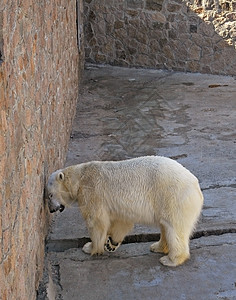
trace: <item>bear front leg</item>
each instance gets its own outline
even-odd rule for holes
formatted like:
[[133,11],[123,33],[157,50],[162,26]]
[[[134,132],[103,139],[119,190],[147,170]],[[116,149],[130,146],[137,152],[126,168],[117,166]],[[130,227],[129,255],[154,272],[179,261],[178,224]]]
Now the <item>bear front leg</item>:
[[107,239],[107,241],[105,245],[104,244],[104,249],[108,252],[114,252],[120,247],[121,243],[119,242],[120,243],[115,243],[110,236]]
[[104,253],[104,246],[106,242],[107,237],[107,233],[109,225],[108,219],[106,218],[100,218],[100,217],[96,219],[89,222],[88,227],[89,234],[91,239],[91,243],[88,243],[84,245],[84,249],[82,250],[86,253],[90,253],[92,255],[100,255]]
[[108,252],[113,252],[117,250],[121,244],[124,238],[127,234],[127,233],[131,231],[133,227],[133,223],[125,221],[117,220],[116,220],[112,222],[110,227],[108,231],[108,235],[106,243],[104,246],[105,250]]

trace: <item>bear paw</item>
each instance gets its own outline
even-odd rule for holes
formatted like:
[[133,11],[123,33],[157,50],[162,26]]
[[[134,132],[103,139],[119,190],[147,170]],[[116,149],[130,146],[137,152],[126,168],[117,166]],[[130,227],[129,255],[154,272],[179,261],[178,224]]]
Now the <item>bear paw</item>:
[[177,265],[177,264],[170,260],[171,259],[167,256],[164,256],[160,258],[160,261],[163,265],[171,267],[176,267]]
[[168,249],[167,246],[165,247],[159,242],[161,241],[153,243],[150,247],[150,251],[153,252],[159,253],[163,253],[167,254],[168,253]]
[[163,265],[171,267],[175,267],[180,265],[184,263],[187,259],[189,259],[190,256],[189,253],[183,254],[178,256],[173,259],[172,259],[168,256],[164,256],[160,258],[160,261]]
[[114,243],[114,240],[113,242],[111,237],[108,237],[106,244],[104,245],[104,249],[108,252],[114,252],[118,249],[121,244],[122,243]]
[[87,243],[83,246],[82,251],[87,254],[91,254],[92,250],[92,242],[89,242]]

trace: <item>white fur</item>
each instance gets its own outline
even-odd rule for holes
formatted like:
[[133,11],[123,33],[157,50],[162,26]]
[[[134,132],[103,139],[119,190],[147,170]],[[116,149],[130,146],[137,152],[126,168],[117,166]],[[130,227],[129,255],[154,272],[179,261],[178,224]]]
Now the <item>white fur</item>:
[[85,253],[102,254],[109,235],[115,243],[121,243],[126,235],[133,227],[134,223],[155,225],[161,228],[161,240],[151,246],[151,251],[168,254],[160,259],[162,264],[170,266],[177,266],[189,258],[189,238],[199,217],[203,203],[203,198],[197,178],[181,165],[175,161],[168,158],[155,156],[147,156],[128,160],[115,162],[98,162],[94,161],[73,166],[60,170],[65,175],[63,180],[57,176],[58,172],[52,174],[49,181],[48,190],[53,191],[58,202],[64,205],[69,205],[72,201],[77,201],[87,225],[92,243],[84,246]]

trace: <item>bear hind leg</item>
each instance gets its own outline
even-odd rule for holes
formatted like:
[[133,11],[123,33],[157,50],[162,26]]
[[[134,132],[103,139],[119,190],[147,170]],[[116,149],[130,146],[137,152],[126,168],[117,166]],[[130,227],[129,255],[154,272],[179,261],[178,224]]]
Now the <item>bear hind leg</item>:
[[189,248],[189,239],[190,233],[186,232],[178,231],[170,225],[167,222],[164,226],[166,235],[166,241],[168,246],[169,252],[167,256],[164,256],[160,258],[160,262],[164,265],[172,267],[175,267],[184,263],[190,257]]
[[150,248],[150,251],[159,253],[163,253],[167,254],[169,251],[168,245],[167,245],[165,229],[163,225],[160,225],[161,233],[160,239],[159,241],[152,244]]

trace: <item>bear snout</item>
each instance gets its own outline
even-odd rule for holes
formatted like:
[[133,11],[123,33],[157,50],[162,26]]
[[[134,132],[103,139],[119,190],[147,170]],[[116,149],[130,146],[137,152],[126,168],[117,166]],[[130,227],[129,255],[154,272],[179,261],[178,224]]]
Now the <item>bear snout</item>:
[[59,210],[61,213],[65,208],[65,206],[61,204],[62,205],[55,206],[57,207],[51,207],[49,204],[49,209],[50,213],[53,213]]
[[64,210],[65,206],[61,204],[57,201],[56,200],[52,200],[50,201],[49,199],[48,205],[50,213],[53,213],[59,210],[61,212]]

